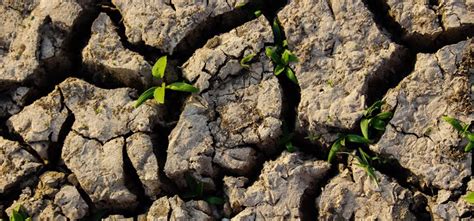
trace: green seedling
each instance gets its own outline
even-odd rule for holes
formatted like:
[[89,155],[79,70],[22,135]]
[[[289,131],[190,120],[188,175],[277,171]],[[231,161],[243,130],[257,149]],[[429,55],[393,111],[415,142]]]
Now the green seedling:
[[285,121],[282,126],[283,135],[280,138],[278,142],[278,145],[281,146],[285,146],[286,150],[291,153],[296,151],[297,147],[293,145],[292,140],[294,136],[294,133],[291,133]]
[[281,27],[277,19],[275,19],[272,25],[272,29],[275,37],[276,46],[270,47],[270,46],[265,48],[265,53],[272,61],[275,67],[274,70],[274,74],[277,76],[283,73],[287,76],[287,78],[296,84],[298,84],[298,81],[294,72],[289,65],[294,62],[298,62],[298,58],[288,49],[288,43],[285,39],[284,41],[282,33],[280,26]]
[[167,57],[163,56],[158,59],[154,65],[152,69],[152,76],[158,79],[163,80],[161,86],[152,87],[142,93],[135,103],[134,107],[137,107],[150,98],[154,97],[156,101],[160,104],[165,104],[165,92],[167,89],[177,91],[194,93],[199,92],[199,89],[187,83],[183,82],[175,82],[168,85],[166,83],[164,80],[165,72],[167,64]]
[[17,207],[12,210],[12,213],[10,218],[9,216],[9,221],[31,221],[31,218],[21,209],[21,205],[18,205]]
[[374,104],[364,111],[364,115],[360,123],[361,132],[366,139],[370,139],[369,132],[372,129],[376,130],[374,131],[384,132],[389,120],[393,117],[393,113],[391,112],[381,112],[381,106],[385,103],[382,101],[378,101],[374,103]]
[[442,119],[448,123],[457,130],[459,134],[463,137],[467,138],[469,142],[468,143],[465,147],[464,150],[466,152],[471,152],[474,147],[474,133],[469,131],[470,124],[464,123],[454,118],[447,116],[443,116]]
[[367,174],[376,184],[378,187],[378,181],[375,172],[375,170],[372,165],[372,161],[378,159],[377,157],[371,157],[360,148],[358,148],[360,157],[359,156],[355,156],[359,163],[355,164],[363,169],[364,169]]
[[240,60],[240,65],[245,68],[250,68],[250,65],[249,64],[253,59],[256,55],[255,53],[250,53],[252,54],[249,54],[244,57]]
[[361,136],[353,134],[349,134],[347,135],[343,135],[338,138],[332,145],[329,153],[327,161],[330,163],[332,162],[336,155],[341,149],[342,148],[346,146],[347,142],[361,144],[368,144],[372,143],[372,141]]
[[254,13],[255,16],[258,17],[262,15],[262,14],[261,10],[256,10]]
[[188,174],[185,178],[188,188],[188,192],[186,192],[183,196],[184,199],[193,198],[203,199],[210,204],[215,205],[221,205],[225,203],[224,199],[220,197],[214,196],[204,196],[204,186],[202,182],[198,181]]
[[471,204],[474,204],[474,192],[470,192],[465,196],[462,198],[467,202]]

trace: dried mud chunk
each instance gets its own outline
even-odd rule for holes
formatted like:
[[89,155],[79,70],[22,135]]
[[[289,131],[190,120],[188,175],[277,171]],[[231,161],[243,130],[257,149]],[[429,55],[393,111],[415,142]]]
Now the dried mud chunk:
[[21,183],[25,181],[28,177],[32,175],[42,167],[42,165],[34,156],[29,153],[17,142],[8,140],[0,136],[0,195],[6,194],[11,188],[18,187],[22,187]]
[[94,80],[102,83],[111,84],[116,82],[120,85],[136,88],[142,88],[149,87],[152,81],[151,76],[151,67],[142,56],[125,48],[122,44],[119,36],[114,25],[109,17],[105,13],[101,13],[92,25],[92,34],[88,44],[82,51],[84,66],[91,75]]
[[[40,180],[35,189],[25,188],[17,201],[16,201],[5,211],[11,216],[11,211],[21,205],[21,206],[32,220],[58,220],[79,219],[88,214],[88,206],[79,194],[76,188],[66,184],[66,174],[58,172],[48,171],[40,176]],[[74,208],[66,207],[68,206],[74,206]],[[61,209],[72,209],[65,211]]]
[[378,180],[378,184],[360,167],[353,160],[350,166],[352,170],[352,175],[347,169],[343,171],[329,182],[324,188],[321,194],[316,200],[316,204],[319,211],[319,220],[347,220],[351,219],[360,220],[416,220],[415,214],[410,211],[414,203],[413,198],[413,194],[408,190],[402,187],[396,182],[384,175],[376,171],[375,173]]
[[[262,15],[259,19],[247,23],[227,33],[214,37],[202,48],[196,51],[192,57],[183,65],[183,76],[201,90],[200,94],[192,97],[186,101],[184,109],[176,126],[170,134],[167,161],[165,167],[166,174],[181,187],[186,187],[185,178],[189,174],[205,184],[205,189],[214,189],[213,179],[221,168],[242,175],[249,173],[255,165],[260,152],[270,153],[275,152],[277,147],[276,142],[281,133],[282,90],[277,80],[273,75],[271,63],[264,53],[264,44],[272,41],[271,27]],[[256,55],[247,70],[239,64],[241,58],[252,53]]]
[[372,150],[380,154],[386,155],[397,160],[401,166],[408,169],[417,176],[423,186],[433,187],[448,190],[454,190],[461,187],[463,178],[471,175],[472,154],[462,152],[466,143],[461,142],[458,132],[453,129],[451,125],[441,119],[445,114],[465,122],[470,122],[474,120],[473,107],[470,101],[469,74],[469,68],[466,62],[472,61],[472,44],[470,40],[444,47],[434,54],[418,54],[414,71],[395,88],[390,90],[385,97],[387,110],[393,108],[394,115],[389,124],[386,131],[377,144],[370,146]]
[[176,47],[187,35],[207,22],[212,18],[234,10],[239,3],[245,3],[249,0],[238,1],[234,0],[226,1],[227,0],[206,1],[155,1],[151,3],[145,0],[113,0],[112,2],[120,11],[123,17],[127,37],[133,43],[145,42],[145,44],[157,47],[167,53],[173,53]]
[[299,133],[322,136],[319,142],[326,145],[336,139],[336,131],[346,130],[355,128],[367,104],[368,96],[370,96],[369,88],[372,82],[384,82],[400,73],[394,73],[393,68],[401,66],[402,60],[406,52],[402,47],[392,42],[382,29],[378,28],[371,13],[361,0],[351,1],[334,1],[292,0],[277,14],[283,28],[290,48],[300,60],[293,67],[301,87],[301,99],[297,112],[296,129]]
[[231,220],[247,220],[282,219],[286,220],[301,219],[302,213],[302,201],[308,191],[316,189],[317,182],[323,178],[329,169],[329,163],[304,158],[302,153],[292,153],[284,152],[281,156],[274,161],[266,162],[260,175],[258,180],[249,187],[245,187],[246,178],[224,177],[224,189],[229,199],[230,205],[235,212],[240,212]]
[[26,143],[30,145],[44,160],[48,160],[48,150],[53,142],[58,142],[59,134],[69,114],[69,112],[63,103],[61,92],[57,88],[48,95],[37,100],[32,104],[26,107],[19,113],[9,118],[7,124],[11,130],[20,135]]
[[428,1],[404,0],[384,0],[389,8],[388,14],[404,29],[405,33],[403,33],[405,38],[410,38],[414,40],[419,44],[427,44],[435,40],[441,35],[451,36],[460,34],[460,32],[470,31],[474,31],[474,2],[467,0],[450,0]]

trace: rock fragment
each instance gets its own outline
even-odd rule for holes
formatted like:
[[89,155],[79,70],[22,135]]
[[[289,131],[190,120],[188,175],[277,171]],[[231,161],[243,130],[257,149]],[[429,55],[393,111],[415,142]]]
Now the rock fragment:
[[25,105],[27,100],[34,90],[30,88],[26,87],[17,87],[19,88],[12,89],[5,91],[0,94],[0,118],[7,118],[14,114],[20,112]]
[[441,119],[445,115],[454,117],[464,122],[470,122],[474,120],[473,105],[470,101],[469,72],[469,64],[473,59],[472,54],[473,48],[471,40],[444,47],[434,54],[418,54],[416,64],[412,73],[395,88],[390,90],[385,97],[386,109],[393,109],[394,114],[384,134],[376,145],[371,146],[372,150],[378,153],[398,160],[401,166],[408,169],[418,177],[422,186],[450,190],[454,190],[461,187],[463,178],[471,175],[472,154],[462,151],[465,144],[451,125]]
[[427,44],[435,40],[442,35],[453,37],[453,35],[457,35],[461,32],[472,31],[474,30],[474,2],[467,0],[441,0],[437,1],[393,0],[384,0],[389,8],[389,15],[401,26],[404,31],[404,37],[415,41],[419,44]]
[[58,1],[42,0],[38,1],[12,2],[14,1],[2,2],[1,10],[5,11],[5,16],[0,17],[6,25],[3,38],[0,42],[5,48],[1,50],[3,55],[0,59],[0,86],[0,90],[16,87],[16,85],[26,83],[39,86],[43,85],[47,79],[46,76],[51,75],[47,72],[58,72],[68,69],[70,65],[70,61],[65,47],[71,36],[73,26],[84,20],[82,16],[87,12],[88,1],[78,1],[72,0]]
[[109,84],[117,84],[135,88],[148,88],[152,82],[151,71],[151,67],[142,56],[125,48],[122,44],[119,36],[114,25],[109,17],[105,13],[101,13],[92,25],[92,34],[88,44],[82,51],[82,55],[85,69],[91,74],[94,81]]
[[[185,78],[199,88],[202,93],[189,99],[186,103],[177,125],[169,136],[169,144],[167,160],[165,167],[166,174],[181,187],[186,187],[185,176],[190,175],[204,183],[206,189],[214,188],[213,179],[220,168],[242,175],[248,174],[255,165],[258,157],[258,152],[272,153],[277,149],[276,141],[281,133],[282,90],[277,80],[273,75],[270,61],[264,54],[264,44],[272,41],[272,32],[269,24],[263,16],[229,32],[210,39],[204,47],[196,51],[194,55],[183,65],[183,74]],[[242,57],[252,53],[256,55],[247,70],[238,63]]]
[[7,124],[10,130],[20,135],[26,143],[28,143],[44,160],[48,160],[48,151],[53,142],[58,142],[59,134],[69,114],[69,112],[63,103],[62,95],[58,88],[57,88],[47,96],[37,100],[32,104],[26,107],[19,113],[9,118]]
[[[463,198],[468,194],[463,194],[455,193],[455,191],[443,190],[439,190],[437,196],[432,198],[432,200],[428,202],[429,207],[432,212],[434,220],[463,220],[461,219],[469,217],[469,212],[474,211],[474,205],[467,202]],[[472,178],[467,185],[467,189],[466,193],[470,192],[474,192],[474,181]],[[456,194],[458,198],[456,200]]]
[[[227,1],[223,0],[209,1],[157,1],[152,4],[144,0],[113,0],[112,2],[119,10],[123,17],[127,38],[133,43],[138,43],[143,42],[148,45],[161,49],[163,52],[171,54],[175,51],[177,45],[186,37],[191,33],[205,24],[214,17],[236,10],[237,5],[248,2],[250,0],[235,0]],[[232,21],[223,21],[227,23]]]
[[[13,141],[0,137],[0,195],[6,194],[12,188],[16,188],[21,187],[23,182],[27,181],[27,178],[37,172],[42,166],[42,165],[34,156],[29,153],[17,142]],[[34,180],[34,178],[29,178],[30,181]]]
[[64,173],[49,171],[41,175],[39,183],[34,190],[29,188],[24,189],[18,200],[16,200],[6,211],[11,217],[11,211],[19,206],[34,220],[65,220],[72,219],[76,220],[82,218],[87,214],[89,209],[88,206],[79,194],[76,188],[68,185],[64,186],[66,182],[65,175]]
[[413,195],[410,191],[402,187],[396,182],[384,175],[376,171],[376,176],[379,180],[377,185],[360,166],[356,166],[354,159],[350,165],[352,175],[347,168],[329,182],[324,188],[321,194],[316,200],[316,204],[319,211],[319,220],[347,220],[351,219],[360,220],[416,220],[415,214],[410,211],[414,204]]
[[127,178],[124,169],[124,154],[128,153],[131,160],[149,196],[154,197],[159,191],[158,167],[156,157],[154,155],[150,135],[153,131],[154,127],[162,117],[158,108],[152,102],[148,102],[137,108],[132,107],[134,100],[131,96],[136,93],[131,89],[123,88],[109,90],[98,88],[81,80],[71,78],[58,85],[64,97],[64,103],[71,112],[75,119],[71,131],[67,136],[63,146],[62,157],[66,165],[76,176],[81,186],[99,208],[123,209],[132,208],[137,205],[137,196],[126,187]]
[[292,0],[277,14],[283,28],[290,48],[300,60],[292,66],[300,83],[301,97],[297,112],[296,129],[299,133],[315,136],[321,136],[319,142],[324,145],[330,144],[336,137],[336,131],[355,129],[364,109],[371,94],[370,87],[374,87],[375,82],[385,82],[398,74],[393,67],[400,67],[406,52],[402,47],[392,42],[383,30],[378,28],[371,13],[361,0],[347,2],[333,1]]
[[146,220],[191,220],[189,219],[198,220],[214,220],[212,216],[212,211],[208,204],[204,201],[197,201],[193,200],[185,202],[177,196],[171,197],[165,197],[160,198],[154,202],[148,211],[146,215]]
[[278,219],[288,220],[301,219],[302,214],[301,205],[303,199],[308,192],[317,188],[316,183],[322,179],[329,169],[329,164],[325,162],[311,159],[305,159],[302,153],[293,153],[283,152],[282,156],[274,161],[266,162],[258,180],[249,187],[245,187],[247,179],[242,177],[224,177],[224,189],[228,197],[231,208],[238,213],[232,220],[271,220]]
[[142,133],[135,133],[126,139],[126,144],[127,154],[131,161],[132,165],[136,170],[140,180],[142,183],[145,190],[145,194],[152,199],[156,199],[156,197],[160,192],[160,187],[161,183],[158,175],[159,171],[157,158],[153,151],[153,142],[149,135]]

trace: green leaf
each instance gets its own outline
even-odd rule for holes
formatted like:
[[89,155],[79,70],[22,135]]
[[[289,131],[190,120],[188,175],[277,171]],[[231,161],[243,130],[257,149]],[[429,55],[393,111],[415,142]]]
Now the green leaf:
[[460,121],[454,118],[447,116],[443,116],[442,119],[451,125],[457,130],[460,132],[464,131],[463,130],[463,126],[462,126]]
[[277,18],[276,17],[273,21],[272,25],[272,29],[275,37],[276,42],[280,42],[280,41],[283,37],[280,26],[279,22]]
[[254,15],[257,17],[261,16],[262,14],[261,10],[258,10],[254,12]]
[[466,136],[467,137],[469,141],[474,142],[474,133],[465,132]]
[[285,49],[288,45],[288,42],[285,38],[285,40],[283,40],[282,45]]
[[278,64],[275,68],[274,72],[275,76],[281,75],[280,74],[284,71],[285,71],[285,66]]
[[254,53],[250,53],[252,54],[249,54],[241,59],[240,62],[241,66],[247,68],[251,67],[247,64],[257,55]]
[[349,142],[356,143],[368,144],[372,142],[370,140],[358,135],[352,134],[350,134],[346,136],[346,138]]
[[160,104],[164,104],[165,100],[165,91],[166,87],[164,82],[163,81],[162,86],[158,87],[154,92],[154,97],[156,101]]
[[383,112],[378,114],[377,113],[376,118],[383,120],[391,119],[393,117],[393,113],[391,112]]
[[360,123],[360,125],[361,131],[364,137],[364,138],[369,139],[369,120],[365,118],[363,118]]
[[171,90],[178,91],[194,93],[199,92],[199,89],[189,84],[182,82],[174,82],[174,83],[167,85],[166,88]]
[[136,101],[134,105],[135,109],[136,108],[139,106],[148,99],[152,97],[153,97],[154,92],[157,87],[152,87],[150,88],[141,94],[139,98]]
[[289,64],[291,62],[297,62],[298,60],[298,59],[292,52],[287,49],[285,49],[282,55],[282,60],[285,65]]
[[24,219],[22,215],[18,212],[14,210],[12,210],[12,216],[10,217],[10,221],[23,221]]
[[329,153],[327,161],[330,163],[331,163],[333,159],[334,159],[336,155],[339,151],[342,146],[341,141],[345,138],[338,138],[332,145]]
[[281,64],[281,61],[277,53],[276,52],[276,48],[272,47],[266,47],[265,49],[265,53],[267,56],[268,57],[272,60],[274,64]]
[[290,68],[286,68],[286,69],[285,73],[288,78],[293,82],[296,84],[298,84],[298,81],[292,69]]
[[210,196],[211,197],[207,197],[205,201],[209,203],[209,204],[216,205],[223,205],[225,203],[224,199],[220,197]]
[[378,119],[380,118],[375,117],[371,119],[369,123],[371,127],[372,126],[375,129],[380,131],[384,131],[386,126],[386,123],[382,120]]
[[474,204],[474,192],[470,192],[468,193],[467,194],[467,195],[462,198],[467,202],[471,204]]
[[152,69],[152,75],[155,77],[159,79],[162,79],[164,76],[167,64],[167,56],[162,56],[164,57],[161,57],[157,60]]
[[287,144],[286,142],[286,148],[288,152],[292,153],[296,151],[295,147],[293,146],[292,142],[288,142]]
[[463,128],[462,134],[463,133],[468,133],[468,130],[470,126],[470,124],[465,124]]
[[465,152],[469,152],[472,151],[473,147],[474,149],[474,141],[469,141],[464,150]]
[[364,111],[364,116],[367,118],[371,118],[373,115],[375,111],[380,110],[382,105],[383,105],[384,102],[380,100],[378,101],[377,101]]

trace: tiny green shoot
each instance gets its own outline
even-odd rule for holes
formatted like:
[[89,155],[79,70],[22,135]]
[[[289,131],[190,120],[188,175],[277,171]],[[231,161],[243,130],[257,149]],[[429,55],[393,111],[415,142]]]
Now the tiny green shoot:
[[256,10],[254,13],[255,16],[258,17],[262,15],[262,14],[261,10]]
[[358,148],[360,157],[359,156],[355,156],[359,163],[355,164],[365,170],[365,171],[370,178],[375,181],[375,182],[378,187],[378,181],[375,172],[375,170],[372,165],[372,161],[377,159],[377,157],[371,157],[365,152],[360,148]]
[[9,217],[9,221],[31,221],[31,218],[22,210],[21,205],[18,205],[17,207],[12,210],[12,213],[10,219]]
[[448,123],[454,128],[456,129],[461,136],[467,138],[468,140],[468,144],[465,146],[464,151],[467,152],[471,152],[474,147],[474,133],[469,131],[470,124],[466,123],[464,123],[455,118],[447,116],[443,116],[442,119]]
[[373,131],[384,132],[389,120],[393,117],[393,113],[391,112],[381,112],[381,107],[384,103],[384,101],[376,101],[375,103],[365,110],[362,118],[360,122],[360,127],[363,137],[367,139],[370,139],[370,133],[371,129]]
[[195,179],[190,175],[186,175],[185,177],[188,189],[188,190],[183,196],[184,199],[193,198],[203,199],[210,204],[215,205],[221,205],[225,203],[224,199],[220,197],[216,196],[204,196],[204,187],[203,183]]
[[471,204],[474,204],[474,192],[468,192],[466,196],[463,197],[463,199],[467,202]]
[[244,57],[240,60],[240,65],[245,68],[250,68],[250,65],[249,64],[253,59],[256,55],[255,53],[250,53],[252,54],[249,54]]
[[142,103],[151,98],[154,97],[158,104],[165,104],[165,93],[166,89],[183,92],[197,93],[199,89],[187,83],[183,82],[176,82],[166,85],[164,79],[167,63],[167,56],[163,56],[158,59],[154,65],[152,69],[152,76],[158,79],[162,80],[161,86],[152,87],[143,92],[136,101],[134,105],[135,108],[141,105]]
[[276,46],[270,46],[265,48],[265,53],[272,61],[275,67],[274,70],[274,74],[277,76],[284,73],[288,79],[296,84],[298,84],[297,78],[294,72],[289,65],[294,62],[298,62],[298,58],[288,49],[288,44],[287,40],[283,40],[284,37],[281,30],[281,26],[277,19],[273,19],[272,28],[275,39]]

